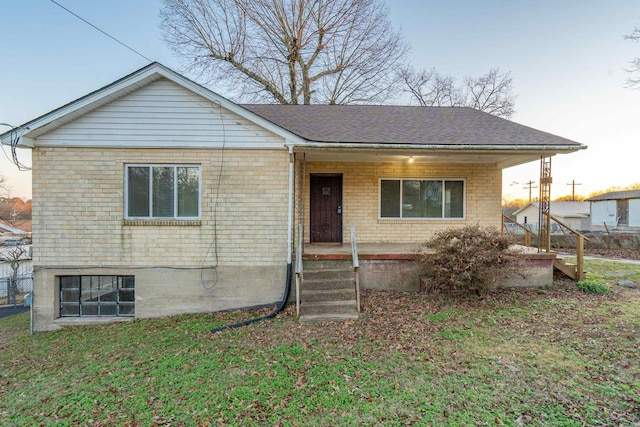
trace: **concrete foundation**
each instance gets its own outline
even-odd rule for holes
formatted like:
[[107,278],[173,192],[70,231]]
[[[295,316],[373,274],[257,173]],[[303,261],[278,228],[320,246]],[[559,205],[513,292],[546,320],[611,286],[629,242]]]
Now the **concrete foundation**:
[[68,275],[135,275],[135,318],[161,317],[187,313],[211,312],[270,304],[280,301],[284,292],[286,281],[286,264],[276,266],[242,267],[222,266],[214,270],[210,269],[205,270],[184,268],[103,268],[99,269],[73,268],[56,269],[56,268],[36,269],[34,276],[33,320],[34,331],[45,331],[54,330],[64,326],[102,322],[121,321],[132,318],[122,317],[60,317],[59,286],[57,276]]
[[[366,244],[359,246],[360,284],[361,289],[372,289],[402,291],[418,291],[420,287],[420,277],[424,272],[416,252],[418,247],[413,244],[386,244]],[[519,275],[505,282],[502,286],[507,287],[542,287],[551,285],[553,281],[553,262],[556,254],[538,253],[532,249],[528,253],[523,253],[524,265]],[[304,259],[323,260],[334,262],[342,262],[347,267],[352,265],[350,245],[343,245],[338,247],[316,246],[309,245],[305,249]],[[386,251],[392,253],[381,253]]]

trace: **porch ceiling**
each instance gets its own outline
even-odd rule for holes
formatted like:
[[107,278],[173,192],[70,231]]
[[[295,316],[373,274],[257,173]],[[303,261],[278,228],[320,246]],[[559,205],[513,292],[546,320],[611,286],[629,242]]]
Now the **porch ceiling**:
[[542,155],[548,156],[556,153],[544,153],[537,151],[525,152],[521,150],[514,152],[503,151],[481,152],[454,150],[456,151],[437,151],[433,150],[427,153],[423,150],[412,149],[388,151],[382,150],[364,150],[352,151],[323,149],[325,150],[299,150],[294,151],[304,153],[306,162],[410,162],[412,157],[415,163],[477,163],[494,165],[498,168],[502,169],[539,160]]

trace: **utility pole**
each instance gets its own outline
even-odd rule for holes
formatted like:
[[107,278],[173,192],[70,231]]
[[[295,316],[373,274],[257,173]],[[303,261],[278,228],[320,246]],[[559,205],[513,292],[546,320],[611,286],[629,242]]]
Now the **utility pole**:
[[533,184],[536,182],[531,180],[527,182],[526,181],[524,189],[527,189],[528,187],[529,193],[529,203],[531,203],[532,199],[532,189],[537,188],[538,188],[537,186],[533,186]]
[[580,183],[575,183],[575,179],[571,181],[573,182],[566,185],[571,185],[572,187],[572,201],[575,201],[575,186],[578,185],[583,185]]

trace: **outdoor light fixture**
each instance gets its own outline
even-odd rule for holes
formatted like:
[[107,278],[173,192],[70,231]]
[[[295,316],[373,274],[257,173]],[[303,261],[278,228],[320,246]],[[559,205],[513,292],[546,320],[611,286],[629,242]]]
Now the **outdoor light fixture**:
[[410,163],[414,162],[414,160],[413,156],[410,156],[408,160],[408,163]]

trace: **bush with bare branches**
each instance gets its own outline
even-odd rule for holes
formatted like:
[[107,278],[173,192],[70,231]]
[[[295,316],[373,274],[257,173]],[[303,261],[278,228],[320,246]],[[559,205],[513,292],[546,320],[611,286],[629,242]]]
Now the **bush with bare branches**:
[[521,264],[521,259],[513,245],[513,236],[503,235],[496,229],[477,225],[469,225],[461,228],[450,228],[438,232],[424,244],[420,252],[420,258],[427,281],[427,290],[432,291],[471,293],[480,294],[499,285],[507,279],[517,274]]

